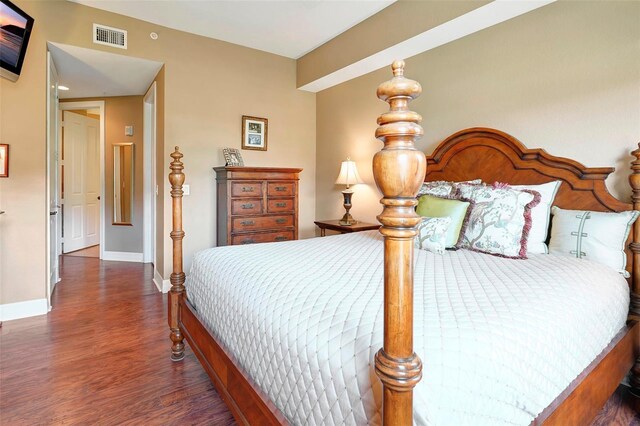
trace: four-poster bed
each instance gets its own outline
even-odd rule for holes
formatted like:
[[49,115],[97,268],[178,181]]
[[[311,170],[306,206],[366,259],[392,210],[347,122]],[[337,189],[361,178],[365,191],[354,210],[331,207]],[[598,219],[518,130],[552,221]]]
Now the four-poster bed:
[[[396,61],[392,66],[394,78],[378,87],[378,97],[390,103],[390,111],[380,116],[376,136],[385,146],[373,159],[374,178],[382,194],[383,212],[378,216],[384,241],[384,345],[375,355],[375,373],[383,385],[383,422],[387,425],[409,425],[413,418],[413,389],[422,377],[422,362],[413,349],[414,299],[413,240],[420,217],[415,214],[416,195],[423,181],[443,180],[456,181],[480,178],[488,182],[495,181],[532,184],[559,180],[563,182],[554,204],[566,209],[588,209],[598,211],[623,211],[640,208],[640,150],[636,151],[630,181],[633,191],[633,205],[619,201],[609,194],[603,182],[613,168],[587,168],[572,160],[552,156],[541,150],[529,150],[511,136],[495,130],[478,128],[461,131],[443,141],[428,159],[413,144],[422,134],[421,117],[408,109],[408,102],[420,95],[421,85],[404,77],[404,62]],[[184,338],[188,342],[239,423],[248,424],[288,424],[288,420],[237,361],[237,357],[204,324],[198,311],[185,296],[185,277],[182,259],[182,185],[184,181],[182,156],[177,147],[172,156],[170,180],[173,200],[173,266],[168,315],[173,360],[178,361],[184,358]],[[630,235],[628,270],[631,274],[631,296],[630,321],[615,336],[609,345],[532,423],[537,424],[583,424],[593,418],[638,357],[638,324],[632,317],[640,314],[640,227],[636,225]],[[640,385],[635,375],[631,384]]]

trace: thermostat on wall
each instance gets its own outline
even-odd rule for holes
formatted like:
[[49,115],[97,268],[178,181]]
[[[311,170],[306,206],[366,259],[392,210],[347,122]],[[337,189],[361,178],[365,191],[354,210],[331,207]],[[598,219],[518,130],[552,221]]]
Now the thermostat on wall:
[[133,130],[133,126],[125,126],[125,136],[133,136],[134,131]]

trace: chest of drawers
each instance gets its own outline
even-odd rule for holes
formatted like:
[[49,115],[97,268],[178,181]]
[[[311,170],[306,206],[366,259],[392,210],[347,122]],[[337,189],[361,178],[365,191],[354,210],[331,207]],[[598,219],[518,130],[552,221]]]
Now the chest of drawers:
[[217,246],[293,240],[298,239],[298,187],[299,173],[303,170],[295,168],[236,167],[215,167],[217,186]]

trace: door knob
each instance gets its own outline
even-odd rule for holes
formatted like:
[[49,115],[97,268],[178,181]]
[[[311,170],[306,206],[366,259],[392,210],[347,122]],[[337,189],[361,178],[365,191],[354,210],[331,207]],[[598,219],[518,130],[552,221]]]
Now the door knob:
[[99,196],[98,195],[97,200],[100,200],[102,198]]

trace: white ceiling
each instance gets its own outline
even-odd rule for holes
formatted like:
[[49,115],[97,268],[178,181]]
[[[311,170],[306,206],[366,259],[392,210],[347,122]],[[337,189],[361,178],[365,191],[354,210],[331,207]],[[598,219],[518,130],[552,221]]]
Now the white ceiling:
[[258,1],[218,0],[176,0],[172,1],[150,0],[70,0],[78,3],[128,16],[160,25],[253,48],[296,59],[307,53],[391,4],[396,0],[297,0],[285,1],[263,0]]
[[141,95],[145,94],[163,64],[159,62],[62,44],[49,42],[48,47],[57,70],[60,84],[69,87],[70,91],[59,91],[59,97],[63,99],[74,98],[99,97]]

